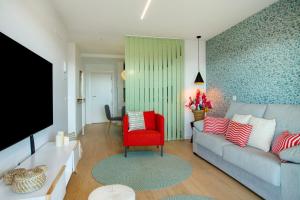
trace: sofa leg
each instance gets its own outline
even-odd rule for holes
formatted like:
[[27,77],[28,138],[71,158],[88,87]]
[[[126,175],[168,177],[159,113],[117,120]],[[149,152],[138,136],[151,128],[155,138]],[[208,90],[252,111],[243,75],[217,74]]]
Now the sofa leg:
[[125,145],[124,157],[127,157],[127,147]]
[[161,145],[161,157],[163,157],[163,145]]

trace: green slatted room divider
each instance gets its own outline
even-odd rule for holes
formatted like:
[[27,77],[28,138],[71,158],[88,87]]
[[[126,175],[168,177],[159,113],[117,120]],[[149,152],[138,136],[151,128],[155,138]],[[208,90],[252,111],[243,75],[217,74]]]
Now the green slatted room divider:
[[183,71],[183,40],[173,39],[149,38],[127,36],[125,40],[125,67],[126,75],[125,86],[126,88],[125,103],[127,111],[139,111],[152,110],[165,116],[165,140],[177,140],[183,138],[183,111],[184,107],[182,99]]

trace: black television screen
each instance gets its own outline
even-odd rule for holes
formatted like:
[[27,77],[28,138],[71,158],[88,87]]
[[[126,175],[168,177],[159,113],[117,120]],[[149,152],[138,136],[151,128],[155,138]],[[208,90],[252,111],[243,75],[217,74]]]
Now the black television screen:
[[53,97],[52,64],[46,60],[18,43],[7,36],[0,32],[0,68],[2,77],[1,78],[1,101],[2,105],[1,114],[1,129],[0,150],[2,150],[53,124]]

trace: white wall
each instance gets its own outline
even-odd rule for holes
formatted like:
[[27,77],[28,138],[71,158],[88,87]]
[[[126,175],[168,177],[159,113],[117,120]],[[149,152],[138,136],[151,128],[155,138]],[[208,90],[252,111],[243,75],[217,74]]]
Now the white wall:
[[113,75],[113,104],[112,113],[114,116],[122,114],[121,113],[121,109],[124,104],[123,101],[123,90],[124,82],[121,78],[121,71],[123,70],[123,66],[122,61],[118,60],[110,59],[104,59],[98,58],[96,59],[83,59],[83,63],[85,71],[86,95],[86,124],[91,123],[91,105],[90,92],[91,84],[90,86],[91,80],[91,73],[96,72],[108,73],[112,73]]
[[[200,41],[199,50],[200,72],[204,80],[204,84],[200,86],[194,84],[194,81],[196,77],[198,70],[198,59],[197,55],[198,49],[198,43],[197,39],[193,40],[185,40],[184,53],[185,51],[184,58],[184,93],[184,101],[185,105],[188,101],[188,98],[195,95],[195,91],[199,88],[202,92],[205,91],[206,87],[206,60],[205,41]],[[193,114],[189,109],[185,108],[184,115],[184,138],[186,139],[190,139],[192,134],[192,128],[191,130],[190,122],[195,120],[194,119]]]
[[[67,43],[66,32],[65,28],[58,17],[50,2],[46,0],[32,1],[34,0],[0,0],[0,30],[5,34],[44,58],[53,64],[53,115],[54,113],[53,125],[35,134],[35,140],[36,148],[40,147],[49,140],[53,140],[55,135],[58,130],[67,130],[67,83],[66,76],[64,72],[64,64],[66,61]],[[30,155],[29,137],[22,141],[4,150],[0,151],[0,175],[5,171],[16,166],[21,161]],[[10,133],[1,133],[5,135]]]
[[77,102],[77,98],[81,98],[79,93],[80,89],[79,84],[79,71],[84,71],[83,66],[81,62],[80,53],[79,49],[75,43],[69,43],[68,46],[68,62],[67,66],[68,70],[68,131],[69,133],[74,132],[77,134],[81,133],[84,124],[82,120],[82,109],[83,105],[82,104]]

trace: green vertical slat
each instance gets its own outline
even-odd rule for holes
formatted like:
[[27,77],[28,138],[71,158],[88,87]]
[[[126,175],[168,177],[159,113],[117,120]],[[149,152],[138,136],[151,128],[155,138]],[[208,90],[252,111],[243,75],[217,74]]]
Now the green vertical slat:
[[145,69],[145,91],[144,89],[145,95],[145,110],[149,110],[149,40],[146,40],[145,38],[144,42],[144,46],[145,62],[144,71]]
[[161,40],[159,40],[158,45],[158,100],[159,104],[158,105],[158,111],[161,115],[163,112],[163,108],[162,110],[163,104],[163,96],[162,92],[163,84],[163,71],[162,67],[163,63],[163,57],[162,52],[163,52],[162,48],[163,48]]
[[153,54],[154,60],[154,90],[153,88],[154,95],[153,93],[154,101],[154,109],[156,113],[158,110],[158,102],[159,104],[158,97],[158,68],[159,70],[158,61],[159,58],[158,53],[158,45],[159,39],[154,39],[154,52],[153,50],[154,56]]
[[133,81],[134,87],[134,111],[138,111],[139,109],[139,47],[139,38],[136,38],[135,36],[134,41],[134,74],[134,78],[133,76],[134,83]]
[[163,64],[163,86],[162,84],[163,90],[163,114],[165,118],[165,140],[168,140],[168,134],[169,136],[167,125],[168,108],[167,99],[167,85],[168,87],[167,80],[167,72],[168,74],[167,67],[167,58],[168,48],[167,41],[165,40],[162,41],[163,47],[163,60],[162,58]]
[[150,40],[149,47],[149,71],[150,69],[149,76],[149,86],[150,90],[149,97],[150,98],[149,101],[149,106],[150,110],[153,110],[153,91],[154,85],[153,78],[154,80],[153,66],[154,68],[153,57],[154,56],[153,53],[154,49],[153,45],[153,41],[155,40],[151,39],[148,39]]
[[176,108],[177,98],[176,93],[177,95],[176,74],[177,76],[176,70],[177,72],[176,65],[176,44],[177,40],[174,40],[172,43],[172,70],[171,68],[172,74],[172,94],[171,92],[172,98],[172,106],[171,104],[172,110],[172,124],[173,140],[176,140],[177,138],[177,132],[176,127],[177,129],[176,122],[176,113],[177,115]]
[[[180,85],[180,92],[181,90],[182,91],[183,85],[183,80],[184,82],[183,75],[184,70],[183,72],[184,52],[184,45],[182,40],[180,43],[180,50],[181,54],[180,65],[181,78]],[[183,129],[184,125],[183,114],[184,110],[183,101],[183,93],[181,92],[180,105],[180,114],[181,118],[180,123],[181,121],[180,133],[182,139],[184,135],[184,127]]]
[[176,80],[177,78],[176,87],[176,94],[177,96],[176,101],[177,99],[176,108],[176,117],[177,115],[176,121],[176,125],[177,133],[176,131],[177,136],[176,137],[177,139],[181,139],[180,127],[180,123],[182,119],[181,116],[180,111],[180,107],[185,105],[181,105],[181,100],[182,96],[180,84],[181,80],[181,76],[180,72],[181,66],[180,59],[181,61],[180,50],[180,42],[179,40],[176,44],[176,56],[177,54],[176,63]]
[[145,78],[144,63],[144,40],[142,39],[140,39],[140,57],[140,87],[139,85],[140,93],[140,106],[139,110],[142,111],[146,110],[145,109],[145,92],[144,94],[145,87]]
[[172,123],[171,119],[172,113],[171,109],[172,109],[171,105],[172,105],[171,93],[172,87],[171,89],[172,78],[171,61],[172,58],[171,55],[172,46],[171,48],[171,42],[172,41],[168,40],[168,55],[167,59],[168,65],[168,98],[167,96],[168,102],[167,101],[168,111],[167,121],[168,131],[168,140],[172,140],[173,139],[173,135],[174,133],[172,131]]

